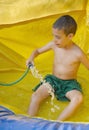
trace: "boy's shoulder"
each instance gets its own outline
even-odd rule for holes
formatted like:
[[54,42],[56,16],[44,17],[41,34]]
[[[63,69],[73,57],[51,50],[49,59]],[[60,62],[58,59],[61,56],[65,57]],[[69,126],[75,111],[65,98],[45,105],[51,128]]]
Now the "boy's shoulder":
[[74,42],[73,46],[76,51],[78,51],[82,52],[83,50],[75,43]]
[[52,50],[55,44],[53,41],[51,41],[45,45],[49,46],[51,48]]
[[76,54],[80,55],[80,56],[84,54],[83,50],[76,44],[74,42],[74,50],[76,53]]

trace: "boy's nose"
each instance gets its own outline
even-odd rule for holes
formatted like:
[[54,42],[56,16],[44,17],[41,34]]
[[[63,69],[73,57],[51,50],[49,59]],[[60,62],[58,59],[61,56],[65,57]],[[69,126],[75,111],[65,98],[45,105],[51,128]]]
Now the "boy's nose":
[[57,39],[55,37],[54,40],[53,40],[56,45],[57,43]]
[[58,41],[56,40],[54,40],[54,42],[57,46],[58,45]]

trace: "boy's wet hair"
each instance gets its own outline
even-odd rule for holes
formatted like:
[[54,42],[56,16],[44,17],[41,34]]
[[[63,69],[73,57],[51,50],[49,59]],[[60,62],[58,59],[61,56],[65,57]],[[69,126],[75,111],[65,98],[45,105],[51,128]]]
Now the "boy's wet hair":
[[75,35],[77,28],[77,24],[73,17],[72,17],[68,15],[65,15],[61,17],[54,22],[53,27],[54,28],[59,30],[63,29],[65,34],[68,35],[69,33],[73,33]]

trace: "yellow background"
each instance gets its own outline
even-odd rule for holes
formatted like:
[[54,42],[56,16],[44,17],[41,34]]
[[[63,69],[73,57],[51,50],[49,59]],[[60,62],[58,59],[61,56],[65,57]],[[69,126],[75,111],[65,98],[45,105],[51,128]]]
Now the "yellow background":
[[[67,14],[68,14],[75,18],[78,24],[78,29],[76,34],[73,40],[82,48],[87,55],[88,57],[89,53],[89,0],[32,0],[4,0],[6,1],[1,0],[0,3],[0,82],[6,82],[8,83],[16,80],[24,73],[26,69],[26,65],[25,64],[26,60],[30,55],[32,51],[36,48],[38,48],[44,45],[51,40],[52,40],[52,25],[55,20],[62,15]],[[29,74],[20,82],[19,83],[9,87],[6,87],[0,86],[0,104],[5,106],[9,108],[18,114],[27,114],[27,110],[29,105],[30,98],[32,93],[32,89],[39,81],[40,80],[34,78],[31,73],[30,71]],[[81,65],[79,70],[78,73],[78,80],[82,85],[82,86],[84,93],[84,102],[80,109],[76,112],[76,114],[68,121],[73,121],[80,122],[78,121],[88,122],[89,120],[89,72],[85,67]],[[51,112],[50,110],[52,106],[50,104],[50,98],[49,98],[41,105],[40,110],[38,116],[41,117],[48,119],[55,120],[62,110],[67,106],[68,102],[60,102],[55,99],[54,98],[54,103],[60,107],[60,111],[55,109],[55,113]],[[51,72],[52,68],[53,54],[51,51],[40,56],[35,60],[35,64],[40,74],[44,75]]]

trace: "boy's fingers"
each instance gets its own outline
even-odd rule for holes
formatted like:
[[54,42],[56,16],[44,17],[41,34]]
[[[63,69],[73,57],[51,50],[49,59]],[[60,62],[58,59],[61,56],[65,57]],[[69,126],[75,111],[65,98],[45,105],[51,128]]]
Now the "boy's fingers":
[[32,61],[26,61],[26,66],[29,67],[29,63],[30,64],[34,65],[34,62]]

